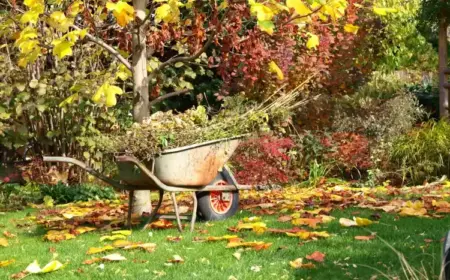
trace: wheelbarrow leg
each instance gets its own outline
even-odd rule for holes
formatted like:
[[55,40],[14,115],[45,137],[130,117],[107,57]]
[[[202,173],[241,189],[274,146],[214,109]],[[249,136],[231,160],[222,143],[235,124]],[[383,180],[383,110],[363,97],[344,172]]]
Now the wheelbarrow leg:
[[131,219],[133,204],[134,190],[130,190],[129,193],[129,201],[128,206],[127,223],[127,227],[130,228],[131,228]]
[[197,197],[195,192],[192,192],[193,200],[194,200],[193,211],[191,221],[190,232],[192,232],[194,231],[195,221],[196,221],[197,209],[198,204]]
[[145,230],[149,224],[153,222],[161,206],[163,201],[164,192],[165,191],[161,190],[159,192],[159,199],[158,203],[156,207],[152,212],[151,215],[146,222],[143,227],[142,230]]
[[178,206],[176,200],[175,193],[173,192],[171,192],[172,203],[173,203],[174,208],[177,221],[177,224],[179,232],[182,232],[182,226],[180,218]]

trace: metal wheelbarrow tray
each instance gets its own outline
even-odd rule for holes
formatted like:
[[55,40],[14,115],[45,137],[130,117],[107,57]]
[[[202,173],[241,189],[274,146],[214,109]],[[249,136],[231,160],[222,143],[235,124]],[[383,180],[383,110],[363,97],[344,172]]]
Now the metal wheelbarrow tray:
[[[131,156],[124,155],[115,157],[119,172],[119,182],[109,178],[89,167],[84,163],[73,158],[65,157],[44,156],[43,160],[47,162],[61,162],[75,164],[105,182],[119,189],[129,191],[129,207],[127,221],[129,227],[131,223],[131,215],[133,195],[135,190],[159,190],[159,200],[144,228],[156,218],[177,218],[178,230],[182,230],[181,219],[189,219],[189,216],[180,216],[174,192],[192,192],[194,207],[191,217],[191,231],[193,231],[197,212],[206,220],[217,220],[226,218],[233,215],[238,209],[239,197],[239,190],[249,189],[253,187],[246,185],[238,185],[231,172],[225,164],[238,146],[243,137],[220,139],[178,148],[166,150],[149,162],[144,163]],[[171,197],[175,212],[175,216],[161,215],[157,213],[162,204],[164,192],[170,192]]]

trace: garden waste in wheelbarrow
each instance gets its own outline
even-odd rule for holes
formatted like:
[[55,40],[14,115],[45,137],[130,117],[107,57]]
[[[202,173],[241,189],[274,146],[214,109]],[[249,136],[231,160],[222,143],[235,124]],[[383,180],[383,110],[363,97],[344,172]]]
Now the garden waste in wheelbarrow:
[[[223,219],[233,215],[238,210],[239,190],[250,189],[252,186],[238,185],[231,172],[225,165],[241,141],[242,137],[238,137],[215,140],[193,145],[167,150],[156,156],[149,162],[144,163],[131,156],[123,155],[115,157],[119,172],[119,182],[105,176],[89,167],[85,163],[69,157],[62,157],[44,156],[43,160],[47,162],[61,162],[75,164],[98,178],[119,189],[129,191],[129,204],[127,224],[131,225],[132,198],[135,190],[159,190],[159,200],[157,205],[144,227],[156,218],[177,218],[178,230],[182,230],[181,219],[188,219],[190,216],[180,216],[174,192],[192,192],[194,207],[191,219],[191,231],[193,231],[197,212],[204,220],[214,220]],[[158,215],[158,211],[162,204],[164,191],[170,193],[175,212],[175,217],[166,215]]]

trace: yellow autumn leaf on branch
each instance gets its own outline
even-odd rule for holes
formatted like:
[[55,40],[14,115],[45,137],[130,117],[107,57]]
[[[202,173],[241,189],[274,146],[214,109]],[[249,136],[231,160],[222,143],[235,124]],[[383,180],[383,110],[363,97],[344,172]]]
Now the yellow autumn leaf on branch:
[[97,91],[92,98],[92,102],[93,101],[98,104],[104,104],[108,107],[112,107],[116,105],[117,102],[116,95],[120,95],[123,93],[122,89],[116,86],[112,86],[107,82],[105,82]]
[[134,20],[134,8],[127,3],[123,1],[120,1],[116,3],[110,2],[107,3],[106,6],[108,10],[113,11],[113,15],[114,15],[116,19],[118,24],[123,27],[124,27],[130,22]]
[[286,2],[286,6],[290,8],[294,8],[297,14],[301,15],[299,16],[304,16],[308,15],[312,13],[311,9],[301,0],[287,0]]
[[357,33],[359,29],[359,27],[352,24],[347,24],[344,26],[344,30],[349,33],[357,34]]
[[50,16],[48,22],[50,26],[51,26],[57,30],[63,32],[67,32],[70,26],[73,25],[74,19],[70,18],[67,18],[63,12],[59,11],[54,11]]
[[283,80],[284,79],[284,75],[282,71],[274,61],[271,61],[269,64],[269,71],[276,74],[279,80]]
[[266,21],[257,21],[257,24],[260,29],[261,30],[269,34],[270,35],[272,35],[274,31],[275,26],[273,22],[269,20],[264,20]]
[[310,38],[308,40],[306,45],[308,49],[317,48],[317,47],[319,44],[319,38],[318,36],[314,34],[310,34]]
[[155,10],[155,22],[158,23],[162,21],[166,23],[176,23],[180,22],[180,12],[179,7],[181,3],[176,0],[169,0],[169,2],[165,4],[162,5]]
[[73,44],[74,46],[74,42],[70,42],[65,40],[57,39],[52,42],[52,45],[54,45],[53,52],[54,55],[61,59],[67,56],[71,56],[73,54],[72,49]]
[[80,13],[84,10],[84,6],[82,1],[78,0],[76,1],[74,1],[70,6],[68,10],[68,14],[70,17],[74,17]]
[[251,14],[256,16],[259,22],[260,21],[269,21],[274,17],[274,13],[273,10],[266,6],[260,3],[257,3],[253,1],[249,1],[250,5],[250,10]]
[[373,9],[374,13],[378,15],[383,16],[387,15],[389,13],[394,13],[398,11],[394,8],[387,8],[373,7]]

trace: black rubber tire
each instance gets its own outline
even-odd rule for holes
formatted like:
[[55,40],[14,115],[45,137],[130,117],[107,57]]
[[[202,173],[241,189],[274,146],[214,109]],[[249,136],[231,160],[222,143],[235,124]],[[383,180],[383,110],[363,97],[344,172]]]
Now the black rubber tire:
[[441,264],[442,268],[441,268],[443,273],[442,274],[442,280],[450,280],[450,230],[446,235],[444,240],[443,249],[442,263]]
[[[239,205],[239,191],[233,191],[232,194],[233,195],[232,204],[230,208],[226,213],[220,214],[214,211],[210,203],[210,192],[200,192],[196,193],[198,201],[198,205],[197,214],[199,218],[205,221],[223,220],[234,215],[238,211]],[[227,180],[219,173],[210,185],[214,185],[217,181],[225,181],[229,184],[234,184]]]

